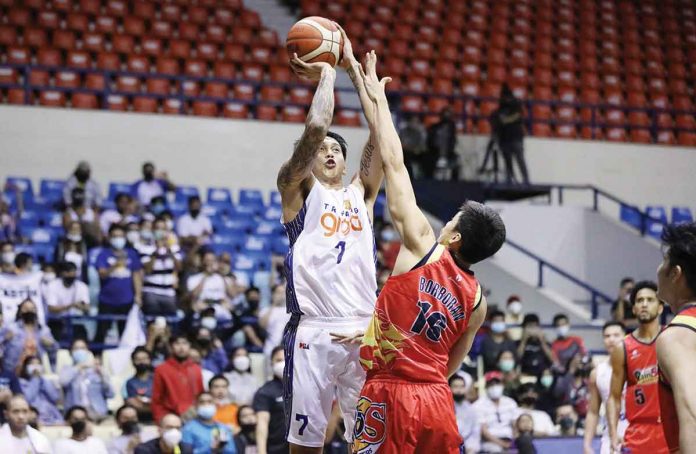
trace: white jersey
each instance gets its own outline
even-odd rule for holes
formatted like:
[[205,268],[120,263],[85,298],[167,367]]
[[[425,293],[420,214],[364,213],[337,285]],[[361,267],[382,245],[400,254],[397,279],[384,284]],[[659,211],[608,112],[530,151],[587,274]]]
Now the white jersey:
[[[596,382],[601,401],[606,413],[606,403],[610,395],[610,391],[612,372],[612,367],[608,360],[597,365]],[[628,425],[625,414],[625,405],[624,403],[625,387],[622,396],[618,427],[618,435],[622,438]],[[606,415],[601,422],[604,428],[601,443],[601,454],[610,453],[610,445],[609,434],[607,426]]]
[[374,309],[377,289],[376,276],[376,249],[373,229],[361,191],[353,185],[335,190],[325,187],[316,179],[298,215],[284,226],[290,242],[290,250],[286,259],[288,313],[325,318],[370,317]]

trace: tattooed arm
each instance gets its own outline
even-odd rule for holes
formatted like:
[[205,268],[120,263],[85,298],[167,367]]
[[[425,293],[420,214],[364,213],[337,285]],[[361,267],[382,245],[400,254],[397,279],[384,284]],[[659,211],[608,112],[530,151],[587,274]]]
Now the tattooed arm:
[[308,64],[303,62],[295,55],[291,62],[291,67],[296,74],[307,79],[319,81],[312,103],[307,116],[304,131],[300,139],[297,143],[290,159],[281,166],[277,179],[277,186],[281,195],[283,218],[286,222],[292,220],[302,208],[305,198],[311,189],[314,181],[311,172],[317,152],[326,135],[333,117],[334,105],[334,85],[336,74],[334,69],[328,63],[316,63]]

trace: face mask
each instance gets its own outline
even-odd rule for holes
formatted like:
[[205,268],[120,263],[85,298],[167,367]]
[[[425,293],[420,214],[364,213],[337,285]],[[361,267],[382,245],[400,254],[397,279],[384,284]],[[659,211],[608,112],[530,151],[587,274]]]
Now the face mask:
[[140,236],[142,240],[147,241],[151,241],[154,239],[154,235],[152,231],[148,230],[143,230],[140,232]]
[[154,233],[154,238],[157,240],[166,240],[167,238],[167,231],[163,230],[156,230]]
[[514,315],[519,315],[522,311],[522,304],[518,301],[516,301],[509,304],[508,307],[509,312]]
[[507,359],[505,360],[501,360],[499,363],[499,367],[502,372],[509,372],[513,370],[515,366],[515,361],[511,359]]
[[126,235],[127,240],[132,244],[137,244],[140,240],[140,233],[137,231],[129,231]]
[[161,204],[150,205],[150,210],[153,214],[158,215],[162,214],[165,210],[165,206]]
[[169,219],[168,218],[165,222],[166,227],[169,231],[173,230],[174,226],[174,224],[173,220]]
[[199,215],[201,210],[199,209],[192,209],[191,208],[190,213],[193,218],[199,217],[197,216]]
[[134,366],[137,373],[140,374],[147,372],[149,372],[152,368],[150,364],[137,364]]
[[20,316],[22,320],[25,324],[34,324],[37,320],[37,314],[34,312],[25,312],[20,315]]
[[569,416],[566,416],[561,418],[559,422],[562,431],[567,431],[571,430],[574,426],[575,422],[573,418]]
[[73,432],[74,435],[78,435],[83,433],[86,429],[87,424],[85,420],[79,420],[72,423],[71,424],[71,428]]
[[13,252],[3,252],[2,255],[2,259],[3,263],[8,264],[13,264],[15,259],[15,253]]
[[506,325],[505,322],[499,321],[491,323],[491,331],[494,333],[499,334],[504,333],[506,329]]
[[284,374],[285,363],[283,360],[282,362],[278,362],[274,363],[272,367],[273,373],[276,378],[282,379]]
[[162,438],[167,446],[171,448],[178,446],[182,438],[182,432],[178,429],[168,429],[162,433]]
[[455,402],[459,403],[463,402],[466,398],[466,394],[453,394],[453,398]]
[[31,364],[27,366],[27,374],[29,375],[33,375],[38,372],[39,373],[41,372],[42,368],[43,367],[39,364]]
[[250,358],[246,356],[238,356],[233,359],[233,366],[237,371],[244,372],[249,370],[250,364]]
[[127,421],[126,421],[121,425],[121,429],[124,435],[130,435],[136,433],[138,433],[140,430],[138,422],[139,421],[129,420]]
[[82,235],[80,234],[67,234],[66,237],[69,241],[73,242],[78,243],[82,241]]
[[62,279],[63,283],[66,288],[72,286],[76,280],[76,278],[75,276],[71,276],[69,277],[63,277]]
[[254,424],[240,424],[241,431],[244,433],[249,434],[254,433],[255,431],[256,425]]
[[53,272],[45,272],[43,275],[43,281],[45,282],[49,282],[55,279],[56,278],[56,274]]
[[532,396],[523,396],[520,401],[523,405],[531,407],[534,407],[536,403],[536,398]]
[[217,320],[213,317],[203,317],[201,320],[201,326],[211,331],[215,330],[217,326]]
[[84,197],[80,196],[81,197],[73,197],[72,200],[72,205],[75,207],[81,207],[83,206],[85,201]]
[[145,172],[144,175],[144,180],[147,181],[151,181],[154,179],[154,175],[153,172]]
[[89,352],[83,349],[79,349],[72,352],[72,356],[73,360],[76,364],[80,364],[86,362],[89,357]]
[[397,239],[397,235],[395,231],[390,229],[388,229],[382,231],[380,237],[381,235],[381,240],[385,242],[391,242],[396,240]]
[[202,405],[198,407],[197,412],[198,416],[202,419],[204,420],[208,420],[213,418],[217,410],[215,405],[214,404],[211,404],[207,405]]
[[503,394],[504,389],[503,385],[497,384],[499,385],[493,385],[488,388],[487,389],[487,393],[488,397],[492,400],[497,400],[501,398]]
[[541,385],[545,388],[549,388],[552,385],[553,381],[553,377],[549,375],[544,375],[546,376],[542,376],[540,380]]
[[91,174],[87,171],[76,171],[75,174],[76,179],[81,183],[85,183],[89,178]]
[[198,344],[205,348],[206,348],[210,346],[212,341],[211,340],[210,338],[198,338],[197,341]]
[[124,248],[126,244],[126,238],[120,237],[115,237],[110,240],[110,242],[111,246],[115,249],[120,250]]
[[567,336],[570,330],[570,325],[564,325],[556,327],[556,331],[558,336],[563,338]]

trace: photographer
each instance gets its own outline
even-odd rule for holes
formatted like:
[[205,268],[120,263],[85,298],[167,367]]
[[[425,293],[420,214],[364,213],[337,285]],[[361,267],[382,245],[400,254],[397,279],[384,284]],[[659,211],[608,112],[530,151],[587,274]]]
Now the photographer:
[[524,135],[523,114],[521,102],[516,98],[507,84],[503,84],[500,96],[499,107],[491,116],[491,123],[493,130],[493,134],[503,155],[506,169],[506,180],[508,184],[514,182],[513,157],[517,162],[522,178],[523,184],[529,184],[529,180],[527,168],[524,156],[524,150],[523,141]]
[[523,331],[521,340],[518,342],[517,351],[522,374],[536,376],[540,374],[553,363],[553,355],[550,346],[541,329],[538,314],[530,313],[525,315],[522,324]]

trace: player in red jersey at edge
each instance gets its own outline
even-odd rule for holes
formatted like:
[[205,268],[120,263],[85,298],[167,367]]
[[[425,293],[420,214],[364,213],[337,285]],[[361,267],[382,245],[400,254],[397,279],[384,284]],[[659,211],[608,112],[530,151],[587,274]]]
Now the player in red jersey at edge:
[[[657,285],[650,281],[643,281],[636,284],[630,296],[633,313],[640,325],[633,332],[625,336],[623,344],[611,351],[612,374],[609,397],[607,401],[607,411],[608,429],[613,452],[663,454],[668,454],[668,449],[663,436],[658,395],[658,375],[655,342],[661,328],[659,318],[663,311],[663,304],[657,297]],[[626,385],[625,394],[625,409],[628,425],[622,442],[617,435],[617,427],[624,383]]]
[[458,432],[452,395],[447,381],[460,367],[485,316],[487,304],[470,266],[498,252],[505,239],[505,227],[501,218],[493,209],[469,200],[443,228],[438,238],[418,206],[404,161],[402,147],[391,117],[384,89],[389,78],[379,80],[375,71],[376,57],[373,52],[367,55],[365,71],[362,75],[369,95],[373,101],[376,114],[369,128],[379,144],[385,176],[387,203],[393,223],[403,242],[393,272],[379,296],[371,322],[365,333],[360,351],[361,363],[368,375],[357,406],[353,446],[353,454],[459,453],[462,440]]
[[671,452],[680,452],[684,454],[696,453],[696,392],[694,392],[694,381],[696,377],[696,222],[671,226],[665,226],[662,237],[664,256],[657,270],[658,290],[658,297],[670,306],[672,312],[676,315],[660,334],[657,341],[657,354],[660,378],[659,387],[659,399],[665,438]]

